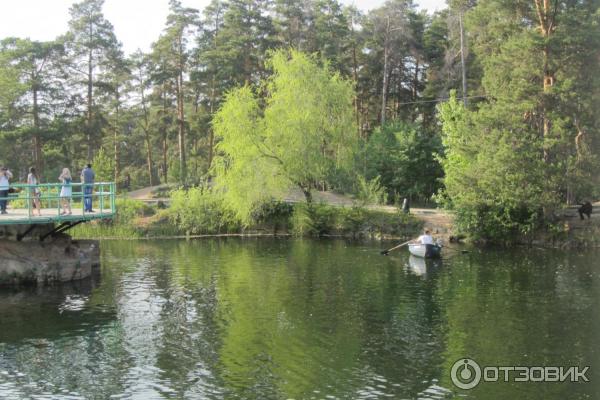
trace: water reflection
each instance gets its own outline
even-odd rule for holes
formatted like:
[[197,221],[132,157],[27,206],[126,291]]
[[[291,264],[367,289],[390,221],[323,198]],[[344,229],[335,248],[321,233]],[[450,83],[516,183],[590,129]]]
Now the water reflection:
[[411,254],[408,258],[408,268],[414,275],[426,277],[428,274],[431,275],[444,264],[441,259],[428,259],[420,257],[415,256]]
[[558,253],[496,252],[462,255],[435,264],[400,253],[393,257],[380,257],[377,246],[332,241],[227,239],[190,242],[106,242],[102,248],[102,281],[83,289],[54,288],[54,294],[0,292],[0,397],[15,398],[38,396],[101,398],[279,399],[450,398],[461,395],[479,399],[524,398],[594,398],[599,384],[578,385],[485,384],[470,392],[456,391],[449,378],[449,370],[456,360],[469,355],[484,365],[531,365],[535,362],[545,365],[589,365],[598,372],[598,273],[593,266],[593,255],[579,257]]
[[93,328],[97,324],[102,324],[114,318],[115,312],[108,307],[86,307],[93,289],[100,285],[100,274],[98,270],[92,277],[79,281],[44,288],[26,287],[15,289],[3,288],[0,292],[0,342],[8,343],[25,339],[34,339],[41,338],[45,339],[67,335]]

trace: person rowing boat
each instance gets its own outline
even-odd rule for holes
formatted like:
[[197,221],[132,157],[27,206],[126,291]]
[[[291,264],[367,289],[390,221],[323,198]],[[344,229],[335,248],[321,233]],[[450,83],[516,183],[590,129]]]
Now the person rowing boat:
[[400,248],[406,245],[419,244],[425,245],[429,244],[433,245],[435,244],[433,238],[430,233],[431,232],[427,229],[426,229],[424,234],[420,236],[416,239],[410,240],[386,250],[381,251],[382,256],[383,255],[387,255],[392,251]]
[[410,253],[416,256],[427,258],[435,258],[440,257],[441,253],[441,245],[435,242],[433,238],[429,229],[426,229],[423,234],[409,244],[409,249]]
[[425,229],[424,234],[420,235],[416,240],[410,243],[411,244],[419,244],[428,245],[428,244],[432,245],[436,244],[433,238],[429,229]]

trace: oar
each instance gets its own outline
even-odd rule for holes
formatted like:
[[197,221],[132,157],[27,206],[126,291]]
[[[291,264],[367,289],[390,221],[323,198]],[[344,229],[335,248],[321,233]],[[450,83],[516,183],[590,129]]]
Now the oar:
[[390,251],[396,250],[397,249],[410,243],[413,240],[410,240],[401,244],[386,250],[382,251],[381,252],[382,255],[388,255]]

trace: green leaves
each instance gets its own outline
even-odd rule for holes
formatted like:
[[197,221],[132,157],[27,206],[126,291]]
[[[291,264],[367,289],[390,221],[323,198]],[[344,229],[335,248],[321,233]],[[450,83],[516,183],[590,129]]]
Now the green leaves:
[[421,124],[393,121],[382,128],[378,128],[369,138],[366,149],[366,175],[368,179],[374,179],[380,177],[381,183],[387,190],[387,195],[389,199],[409,197],[423,201],[428,201],[433,194],[438,190],[439,184],[438,180],[442,175],[441,167],[434,155],[442,151],[439,136],[426,131]]
[[524,3],[487,0],[478,3],[467,15],[467,30],[471,36],[470,42],[478,62],[483,68],[482,84],[488,97],[487,101],[467,110],[453,98],[439,108],[443,125],[445,156],[442,161],[446,175],[445,182],[446,192],[457,211],[457,224],[475,236],[484,239],[513,241],[529,235],[551,218],[554,211],[564,203],[591,198],[593,191],[590,184],[595,178],[589,171],[597,169],[600,165],[578,142],[583,136],[589,146],[599,139],[593,127],[600,122],[597,115],[588,113],[594,94],[600,90],[599,82],[588,63],[590,57],[600,57],[599,47],[593,45],[600,35],[597,18],[589,9],[598,9],[598,4],[558,2],[553,10],[545,10],[546,4]]
[[214,127],[217,137],[221,138],[218,148],[220,155],[216,162],[217,188],[224,192],[226,200],[237,213],[241,220],[248,223],[254,210],[270,198],[281,199],[289,188],[296,186],[303,190],[310,200],[310,190],[319,182],[329,182],[335,171],[351,171],[357,143],[352,107],[353,92],[350,83],[330,72],[326,66],[318,66],[311,57],[296,51],[276,51],[272,55],[267,66],[273,70],[273,74],[263,85],[268,95],[259,101],[248,86],[233,91],[227,95],[225,102],[215,117]]

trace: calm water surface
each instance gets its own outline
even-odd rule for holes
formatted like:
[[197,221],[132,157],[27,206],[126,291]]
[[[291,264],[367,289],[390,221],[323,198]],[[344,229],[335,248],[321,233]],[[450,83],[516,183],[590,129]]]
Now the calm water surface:
[[[567,253],[537,250],[475,252],[468,254],[447,252],[442,263],[431,264],[408,257],[405,250],[390,257],[379,256],[380,244],[360,244],[337,241],[228,239],[195,241],[102,242],[102,269],[93,280],[46,289],[0,290],[0,399],[381,399],[600,399],[600,253]],[[589,383],[483,383],[468,392],[454,387],[449,375],[453,363],[468,356],[482,365],[589,366]]]

